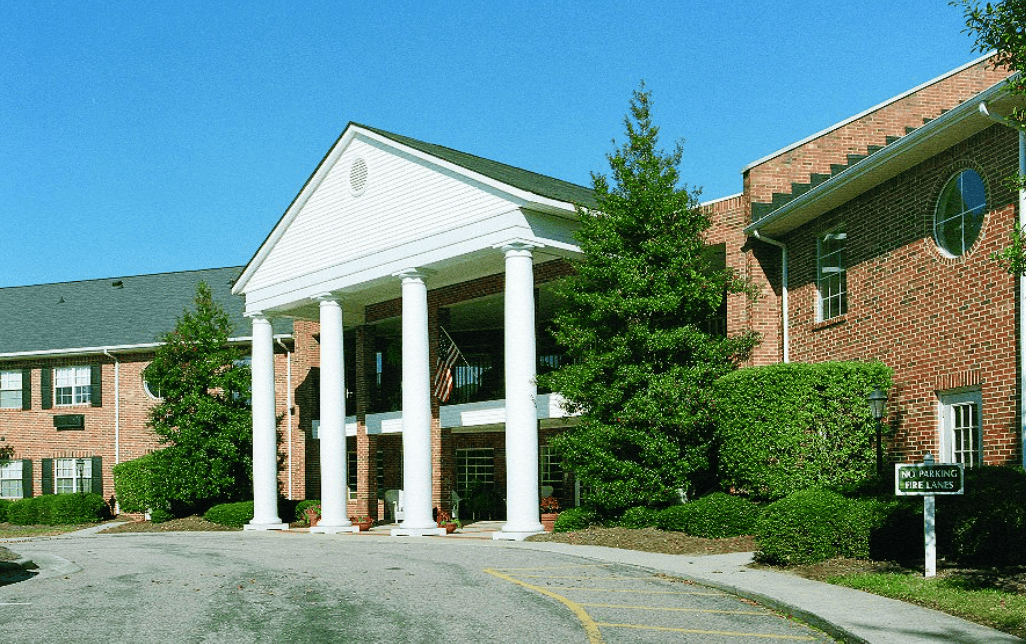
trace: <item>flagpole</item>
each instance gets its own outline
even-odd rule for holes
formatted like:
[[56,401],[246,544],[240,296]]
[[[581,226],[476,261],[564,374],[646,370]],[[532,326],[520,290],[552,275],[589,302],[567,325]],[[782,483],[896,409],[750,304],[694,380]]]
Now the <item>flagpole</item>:
[[463,361],[467,367],[471,367],[471,366],[458,347],[446,330],[439,324],[439,328],[449,341],[453,347],[455,347],[457,352],[459,356]]

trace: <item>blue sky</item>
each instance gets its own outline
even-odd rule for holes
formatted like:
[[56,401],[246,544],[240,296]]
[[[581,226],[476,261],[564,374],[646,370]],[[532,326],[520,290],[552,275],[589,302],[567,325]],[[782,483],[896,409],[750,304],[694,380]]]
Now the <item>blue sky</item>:
[[591,171],[605,172],[612,140],[621,141],[629,98],[643,78],[654,97],[654,118],[666,148],[683,138],[682,176],[705,200],[740,192],[742,166],[978,57],[958,9],[941,0],[864,1],[848,3],[718,1],[614,2],[596,0],[585,3],[326,2],[176,3],[82,2],[3,2],[0,10],[0,287],[238,265],[248,261],[349,120],[359,122],[590,186]]

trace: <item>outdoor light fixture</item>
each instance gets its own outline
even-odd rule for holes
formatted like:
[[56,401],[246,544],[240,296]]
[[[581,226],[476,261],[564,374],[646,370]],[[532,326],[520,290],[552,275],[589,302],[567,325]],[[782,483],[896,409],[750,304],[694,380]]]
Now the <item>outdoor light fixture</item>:
[[80,459],[76,459],[76,467],[78,476],[77,480],[77,484],[75,490],[80,492],[83,488],[83,484],[82,481],[84,477],[84,473],[85,465],[84,460]]
[[882,427],[882,420],[885,414],[885,409],[887,401],[887,394],[877,387],[868,397],[871,413],[876,422],[876,441],[877,471],[878,477],[883,477]]

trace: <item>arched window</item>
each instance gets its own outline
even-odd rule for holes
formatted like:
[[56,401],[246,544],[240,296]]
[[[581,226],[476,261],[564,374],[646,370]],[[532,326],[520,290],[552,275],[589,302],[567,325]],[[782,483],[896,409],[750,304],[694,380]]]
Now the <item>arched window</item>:
[[955,257],[963,255],[969,249],[979,236],[986,210],[986,191],[984,183],[979,174],[973,169],[966,169],[959,172],[948,181],[941,192],[934,216],[934,234],[936,242],[944,252]]

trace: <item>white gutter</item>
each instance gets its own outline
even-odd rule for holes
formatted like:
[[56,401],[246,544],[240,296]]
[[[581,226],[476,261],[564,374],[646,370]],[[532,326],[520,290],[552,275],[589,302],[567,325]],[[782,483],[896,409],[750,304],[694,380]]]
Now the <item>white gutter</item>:
[[[115,367],[115,411],[114,428],[115,432],[114,439],[114,457],[115,465],[120,464],[120,363],[117,358],[106,349],[104,349],[103,354],[114,361]],[[114,511],[116,516],[120,514],[120,508],[119,503],[115,496],[115,506]],[[103,386],[101,381],[97,386]]]
[[788,289],[788,253],[787,246],[782,242],[762,236],[757,228],[753,232],[753,236],[759,240],[777,247],[781,249],[782,259],[782,317],[783,333],[782,338],[783,360],[784,364],[789,362],[789,322]]
[[[44,357],[66,357],[91,354],[105,354],[109,351],[116,351],[121,353],[134,352],[143,352],[155,349],[163,345],[163,341],[139,344],[127,345],[113,345],[90,347],[66,348],[35,351],[28,351],[5,353],[0,353],[0,360],[9,359]],[[238,344],[251,343],[251,336],[241,336],[227,339],[229,344]],[[277,338],[292,339],[292,334],[281,334],[273,337]]]
[[[1020,421],[1022,464],[1026,468],[1026,276],[1020,273],[1018,278],[1019,296],[1019,332],[1018,345],[1020,357],[1019,371],[1020,387]],[[978,106],[979,113],[1003,125],[1016,129],[1018,133],[1018,173],[1021,178],[1026,176],[1026,132],[1016,127],[1005,118],[989,112],[987,101],[981,101]],[[1020,231],[1026,229],[1026,188],[1020,187],[1018,194],[1018,226]]]
[[287,394],[286,405],[287,435],[287,458],[288,462],[287,487],[288,492],[287,497],[290,501],[293,497],[293,470],[292,466],[293,462],[292,429],[293,425],[292,418],[292,374],[291,353],[282,341],[281,337],[277,337],[277,343],[286,351],[287,371]]

